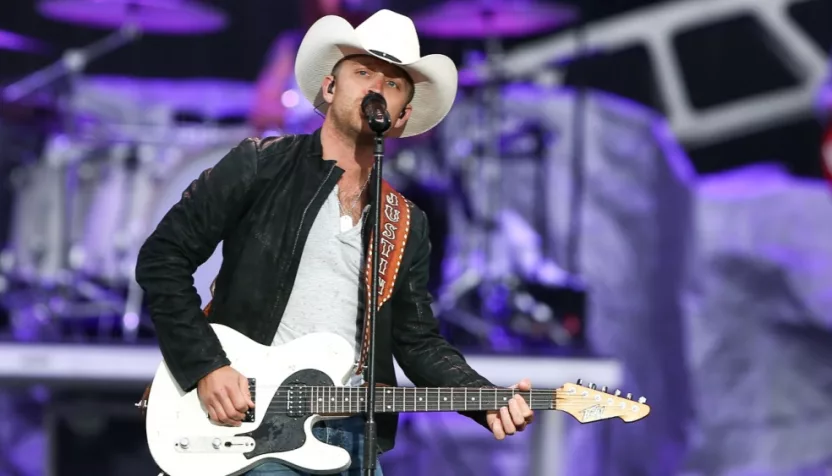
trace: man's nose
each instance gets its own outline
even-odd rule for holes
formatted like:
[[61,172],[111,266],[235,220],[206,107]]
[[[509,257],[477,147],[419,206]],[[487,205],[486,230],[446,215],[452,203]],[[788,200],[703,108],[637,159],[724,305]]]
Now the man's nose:
[[374,92],[383,95],[384,87],[383,89],[384,77],[376,77],[372,82],[367,92]]

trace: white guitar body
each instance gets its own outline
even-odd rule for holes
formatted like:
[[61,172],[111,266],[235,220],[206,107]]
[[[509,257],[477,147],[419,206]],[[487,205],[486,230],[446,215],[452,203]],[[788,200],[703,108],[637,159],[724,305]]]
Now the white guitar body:
[[[163,361],[156,372],[147,402],[146,419],[148,445],[153,458],[162,470],[170,476],[227,476],[243,474],[263,461],[274,461],[314,474],[332,474],[348,468],[351,462],[350,454],[344,449],[320,442],[312,434],[312,426],[319,420],[340,418],[315,415],[293,420],[283,414],[278,420],[267,411],[279,386],[299,371],[311,369],[323,374],[337,386],[342,386],[353,369],[353,347],[338,335],[322,333],[311,334],[281,346],[269,347],[260,345],[226,326],[212,324],[213,328],[234,368],[249,379],[255,379],[255,398],[254,421],[238,427],[219,426],[210,422],[195,390],[186,393],[178,386]],[[256,431],[267,417],[271,420],[257,435],[239,436]],[[271,448],[278,448],[278,451],[263,453]]]

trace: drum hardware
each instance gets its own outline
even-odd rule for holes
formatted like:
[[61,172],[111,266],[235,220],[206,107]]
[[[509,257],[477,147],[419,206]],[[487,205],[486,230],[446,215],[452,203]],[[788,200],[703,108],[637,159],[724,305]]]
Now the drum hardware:
[[414,21],[421,34],[435,38],[457,40],[480,40],[489,36],[495,38],[524,37],[548,31],[553,31],[572,23],[579,17],[578,10],[573,6],[564,4],[523,0],[451,0],[415,16]]
[[[42,327],[54,328],[91,319],[98,321],[98,338],[112,334],[119,321],[124,340],[135,340],[139,336],[142,296],[133,276],[136,252],[153,225],[153,208],[160,206],[153,187],[170,179],[163,170],[172,149],[187,158],[198,148],[204,149],[220,142],[226,145],[224,153],[248,134],[248,128],[208,127],[204,124],[172,125],[154,112],[146,112],[150,106],[143,102],[124,115],[115,96],[79,95],[80,73],[93,61],[140,38],[144,34],[198,34],[216,31],[226,26],[226,15],[219,10],[188,0],[42,0],[37,7],[42,15],[54,20],[115,31],[84,48],[67,50],[58,61],[0,90],[0,101],[4,115],[13,110],[13,120],[32,115],[31,99],[53,96],[51,85],[67,82],[69,87],[61,87],[60,100],[49,97],[49,106],[56,111],[55,117],[62,122],[61,132],[53,133],[40,160],[16,167],[16,196],[10,243],[0,254],[0,294],[12,315],[27,315],[42,328],[39,333],[51,333]],[[0,31],[0,49],[14,39],[17,50],[45,51],[44,43]],[[142,117],[137,121],[123,120],[131,114]],[[188,184],[177,183],[177,196]],[[196,170],[188,182],[199,174]],[[237,88],[231,93],[240,96]]]
[[227,15],[219,9],[209,6],[202,2],[189,0],[41,0],[37,7],[42,16],[54,20],[87,27],[108,29],[121,28],[128,24],[143,32],[150,34],[181,35],[197,35],[213,33],[224,29],[227,24]]
[[58,61],[4,88],[3,93],[3,99],[8,102],[17,102],[35,92],[66,77],[78,74],[92,61],[137,39],[140,35],[140,30],[136,26],[129,24],[84,48],[67,50]]
[[[468,209],[473,231],[481,239],[461,253],[476,257],[475,261],[461,266],[455,280],[446,284],[440,293],[436,308],[443,318],[455,319],[460,314],[451,311],[476,302],[483,320],[511,328],[527,337],[537,335],[551,344],[571,341],[572,332],[562,323],[563,313],[554,308],[556,303],[543,304],[532,298],[526,288],[545,285],[556,294],[583,293],[583,286],[577,275],[577,266],[572,255],[565,271],[553,263],[541,261],[534,265],[556,269],[556,282],[540,282],[538,278],[514,269],[491,269],[494,260],[509,252],[498,243],[497,235],[506,232],[506,225],[500,223],[500,178],[503,174],[503,161],[509,160],[500,145],[504,138],[500,127],[508,115],[501,107],[501,91],[509,82],[510,73],[502,70],[504,51],[500,38],[522,36],[559,28],[579,18],[577,10],[571,7],[529,2],[453,1],[413,19],[423,33],[441,38],[483,40],[486,50],[481,60],[461,69],[460,82],[463,88],[472,89],[474,97],[478,97],[481,109],[474,119],[482,122],[478,129],[485,132],[468,138],[469,158],[461,164],[460,181],[477,177],[476,186],[487,191],[471,204],[466,196],[461,199],[463,209]],[[492,328],[491,345],[498,348],[506,345],[497,329]],[[484,332],[482,328],[465,323],[470,328]],[[573,232],[571,250],[577,249]]]
[[26,36],[9,31],[0,29],[0,50],[34,54],[45,54],[51,51],[51,45],[38,39]]

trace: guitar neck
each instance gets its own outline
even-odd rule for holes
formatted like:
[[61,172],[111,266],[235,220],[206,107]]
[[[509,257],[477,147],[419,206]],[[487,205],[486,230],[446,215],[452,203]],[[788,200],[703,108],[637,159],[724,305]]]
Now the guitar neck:
[[[557,390],[535,389],[529,391],[501,388],[424,388],[378,387],[376,393],[376,402],[375,409],[376,413],[481,411],[496,410],[506,405],[516,395],[520,395],[533,410],[554,410]],[[311,413],[324,414],[349,414],[365,412],[368,389],[364,387],[314,387],[305,387],[301,392],[308,394],[301,396],[295,390],[294,405],[311,409]]]

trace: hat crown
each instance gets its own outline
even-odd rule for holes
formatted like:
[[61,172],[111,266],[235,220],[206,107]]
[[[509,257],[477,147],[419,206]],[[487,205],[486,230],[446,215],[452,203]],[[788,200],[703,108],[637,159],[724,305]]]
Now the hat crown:
[[357,27],[355,28],[355,32],[367,50],[392,62],[407,64],[418,61],[421,57],[419,39],[414,23],[410,18],[386,9],[382,9],[371,16]]

